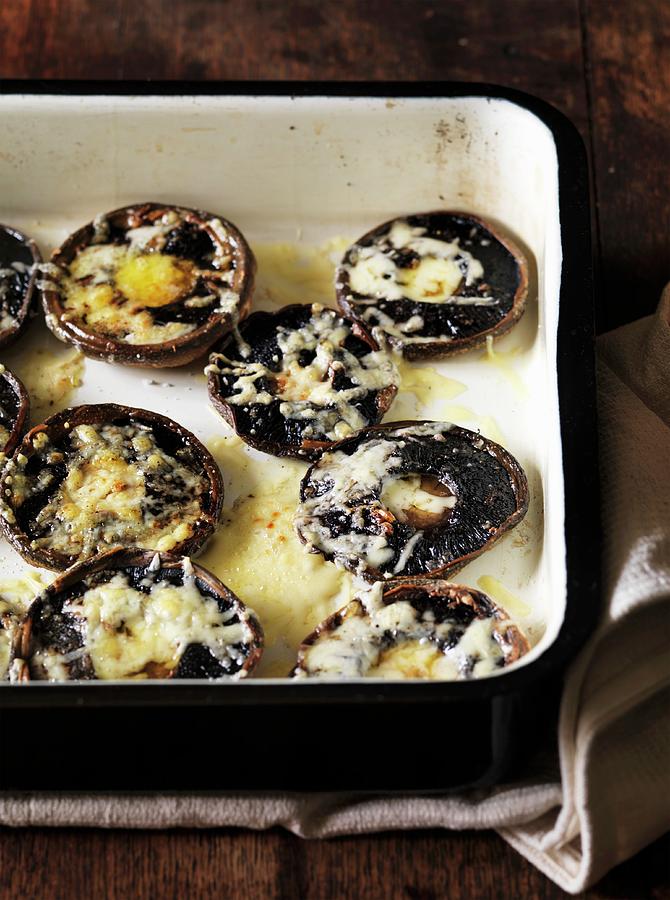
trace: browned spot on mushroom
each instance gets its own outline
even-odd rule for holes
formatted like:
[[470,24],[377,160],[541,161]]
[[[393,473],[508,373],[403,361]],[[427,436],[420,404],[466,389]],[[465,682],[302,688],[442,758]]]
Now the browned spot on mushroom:
[[169,678],[171,675],[173,670],[162,664],[154,661],[149,661],[141,671],[151,679],[162,679]]
[[[404,505],[393,511],[395,518],[402,523],[409,525],[419,530],[425,530],[436,527],[445,522],[450,516],[454,503],[449,503],[436,510],[425,509],[417,504]],[[418,482],[415,487],[424,493],[437,498],[450,498],[455,496],[452,490],[445,484],[432,475],[424,474],[422,475],[409,475],[397,480],[407,484],[411,492],[414,482]]]

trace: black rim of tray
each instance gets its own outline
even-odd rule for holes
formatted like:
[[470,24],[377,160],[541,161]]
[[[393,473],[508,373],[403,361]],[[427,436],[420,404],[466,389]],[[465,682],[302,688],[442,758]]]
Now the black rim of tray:
[[410,702],[415,703],[467,703],[523,691],[567,665],[596,624],[599,605],[600,575],[600,535],[594,343],[594,315],[588,167],[584,143],[573,123],[549,103],[516,89],[478,82],[239,82],[48,80],[0,80],[0,94],[87,96],[224,96],[356,98],[409,98],[434,99],[479,97],[507,101],[527,110],[541,120],[551,132],[557,150],[562,257],[557,352],[558,395],[565,494],[565,531],[567,590],[565,614],[556,638],[538,657],[499,676],[473,681],[445,682],[292,682],[288,680],[249,680],[245,682],[133,682],[108,684],[85,682],[16,685],[0,684],[0,708],[93,706],[294,705]]

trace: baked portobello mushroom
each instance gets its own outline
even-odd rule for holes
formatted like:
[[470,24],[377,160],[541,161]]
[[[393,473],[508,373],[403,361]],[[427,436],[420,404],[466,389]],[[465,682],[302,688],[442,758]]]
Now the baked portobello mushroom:
[[389,407],[397,391],[399,378],[396,366],[362,327],[319,305],[295,304],[274,312],[256,312],[240,325],[238,336],[229,335],[211,356],[207,369],[209,393],[213,405],[243,440],[260,450],[275,455],[314,459],[336,441],[380,420]]
[[37,293],[38,266],[41,262],[41,255],[35,242],[17,230],[8,226],[0,225],[0,348],[4,348],[15,341],[22,333],[27,326]]
[[51,681],[190,678],[226,680],[245,678],[261,658],[264,632],[254,614],[218,579],[186,558],[144,550],[116,548],[86,560],[62,574],[32,602],[15,634],[9,672],[12,681],[47,680]]
[[9,670],[11,655],[11,650],[20,624],[26,612],[27,604],[23,603],[17,599],[0,595],[0,681],[7,681],[9,677]]
[[59,339],[73,344],[94,358],[136,366],[168,367],[185,365],[203,354],[246,315],[250,306],[255,270],[254,256],[241,232],[230,222],[203,211],[154,203],[144,203],[118,209],[99,217],[72,234],[53,255],[42,290],[47,325]]
[[337,302],[344,313],[369,328],[377,339],[383,337],[410,359],[440,357],[470,349],[484,343],[487,337],[500,335],[513,326],[523,313],[527,294],[527,262],[517,246],[488,223],[472,215],[456,212],[437,211],[397,218],[381,225],[366,234],[348,249],[336,273]]
[[30,401],[29,396],[22,382],[8,369],[0,363],[0,460],[13,453],[21,438],[29,415],[30,407]]
[[450,575],[484,551],[524,517],[528,503],[528,484],[521,466],[503,447],[469,430],[448,423],[404,421],[374,426],[336,445],[309,468],[302,482],[295,524],[299,539],[314,551],[373,582],[399,576]]
[[356,598],[319,625],[299,647],[297,663],[290,675],[297,678],[345,678],[368,677],[395,679],[467,680],[491,675],[519,659],[530,649],[525,635],[510,620],[507,613],[481,592],[436,578],[421,578],[376,585],[371,591]]
[[135,546],[182,555],[194,555],[216,528],[223,500],[222,477],[212,456],[193,434],[172,420],[153,412],[111,404],[99,404],[65,409],[29,431],[1,474],[0,523],[7,540],[32,565],[61,571],[89,556],[115,546]]

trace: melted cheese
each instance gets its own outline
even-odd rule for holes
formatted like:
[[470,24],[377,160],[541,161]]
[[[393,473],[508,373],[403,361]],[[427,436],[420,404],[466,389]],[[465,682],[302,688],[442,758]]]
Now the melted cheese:
[[391,299],[408,299],[420,302],[437,303],[443,302],[454,295],[462,280],[462,273],[457,263],[450,259],[423,258],[414,269],[397,269],[391,260],[379,253],[369,258],[360,258],[350,272],[350,285],[353,291],[364,296],[381,297]]
[[[365,297],[390,300],[408,299],[417,302],[490,305],[496,301],[489,297],[465,297],[457,295],[457,290],[463,282],[467,287],[484,276],[484,271],[480,262],[468,251],[460,247],[458,239],[451,242],[425,237],[426,228],[411,227],[405,220],[396,220],[387,235],[367,247],[355,247],[351,255],[351,262],[343,265],[343,270],[348,273],[350,289]],[[417,254],[419,258],[413,267],[399,267],[391,256],[395,250],[409,250]]]
[[[142,426],[80,425],[72,430],[70,442],[71,449],[66,458],[67,475],[39,512],[35,522],[46,533],[33,541],[33,548],[45,548],[72,555],[84,556],[113,545],[135,545],[158,550],[170,550],[190,537],[201,512],[201,497],[208,488],[206,479],[158,447],[151,429]],[[49,488],[51,476],[46,468],[37,476],[26,476],[23,471],[25,464],[17,461],[12,483],[12,504],[19,506],[35,493]],[[46,462],[55,461],[47,436],[42,432],[33,444]],[[160,499],[151,496],[146,487],[146,475],[153,476],[164,492]]]
[[479,578],[477,582],[478,587],[500,605],[516,619],[528,617],[532,610],[528,604],[509,590],[504,584],[495,577],[488,575],[484,575]]
[[[393,359],[381,351],[372,351],[359,358],[344,348],[344,342],[353,333],[349,324],[333,311],[313,304],[310,320],[297,330],[280,326],[277,331],[277,343],[282,355],[280,371],[274,371],[257,362],[240,362],[231,360],[221,354],[212,354],[206,372],[236,375],[233,392],[224,398],[230,403],[247,407],[252,404],[267,404],[276,400],[281,400],[280,411],[285,418],[309,422],[303,433],[304,438],[315,437],[336,440],[364,427],[370,423],[353,404],[370,394],[397,385],[399,378]],[[350,380],[354,386],[336,390],[332,383],[338,373]],[[299,361],[305,350],[315,355],[313,360],[303,367]],[[271,391],[257,386],[259,379],[274,386]]]
[[343,620],[336,628],[322,632],[313,644],[302,651],[297,677],[355,678],[360,677],[393,679],[424,678],[439,680],[456,680],[482,677],[493,674],[504,662],[504,650],[494,635],[510,622],[499,623],[494,617],[472,620],[453,647],[447,644],[457,623],[448,621],[436,623],[430,610],[419,614],[408,601],[401,600],[387,605],[369,596],[363,603],[359,598],[347,606]]
[[494,347],[494,340],[492,335],[487,335],[486,340],[486,349],[480,358],[481,361],[495,368],[504,375],[520,398],[526,399],[529,394],[528,388],[514,366],[513,360],[522,352],[522,348],[518,346],[510,350],[501,350],[499,346]]
[[187,293],[191,292],[195,286],[195,266],[190,261],[160,254],[130,256],[118,268],[115,278],[116,286],[133,305],[153,308],[167,305],[174,302]]
[[[91,331],[103,333],[130,344],[159,344],[184,336],[199,327],[196,323],[174,320],[161,323],[156,322],[151,310],[179,302],[195,307],[211,305],[213,312],[233,314],[240,298],[230,287],[232,273],[230,256],[225,258],[226,268],[219,247],[212,249],[212,269],[202,270],[189,260],[163,253],[167,236],[181,221],[176,211],[169,211],[155,224],[127,230],[126,235],[127,244],[105,244],[105,231],[98,228],[90,245],[79,251],[68,267],[67,275],[59,270],[55,288],[60,294],[66,317],[80,322]],[[204,277],[208,293],[201,296],[197,286]]]
[[402,358],[399,352],[395,352],[394,357],[400,373],[400,387],[393,404],[393,416],[394,420],[420,419],[451,420],[446,410],[448,402],[468,390],[468,386],[464,383],[440,374],[435,368],[417,363],[410,363]]
[[244,489],[226,513],[222,522],[199,561],[253,607],[263,625],[266,638],[266,650],[256,672],[259,676],[282,677],[288,673],[304,636],[324,618],[350,599],[354,590],[352,576],[308,552],[292,530],[292,518],[298,498],[300,480],[304,472],[304,465],[289,460],[275,461],[260,473],[257,458],[234,437],[226,442],[220,439],[210,442],[210,447],[225,473],[234,472],[234,481]]
[[183,585],[176,586],[164,581],[150,581],[148,594],[133,587],[123,573],[117,573],[108,582],[88,589],[82,595],[64,602],[63,613],[81,621],[83,646],[65,657],[50,648],[35,653],[35,663],[44,668],[51,680],[61,680],[67,676],[67,663],[79,656],[88,656],[92,662],[96,677],[103,680],[148,678],[153,676],[166,677],[176,668],[186,648],[193,643],[206,646],[218,660],[232,659],[241,665],[246,655],[233,645],[252,643],[254,633],[245,621],[229,624],[236,612],[234,607],[222,614],[215,600],[202,594],[194,577],[185,577]]

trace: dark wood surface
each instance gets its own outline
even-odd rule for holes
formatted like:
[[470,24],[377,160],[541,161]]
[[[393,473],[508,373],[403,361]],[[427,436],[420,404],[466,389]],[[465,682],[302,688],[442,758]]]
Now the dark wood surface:
[[[599,325],[601,331],[653,311],[664,281],[670,280],[670,61],[670,5],[664,0],[357,0],[253,0],[6,0],[0,7],[0,78],[204,79],[483,80],[528,90],[554,103],[576,122],[591,154],[597,267],[601,283]],[[404,898],[408,900],[500,898],[557,898],[567,896],[491,833],[426,832],[307,842],[278,831],[259,834],[238,831],[118,832],[37,829],[0,832],[0,897],[123,897]],[[634,900],[670,898],[668,863],[670,843],[663,839],[611,873],[584,897]]]

